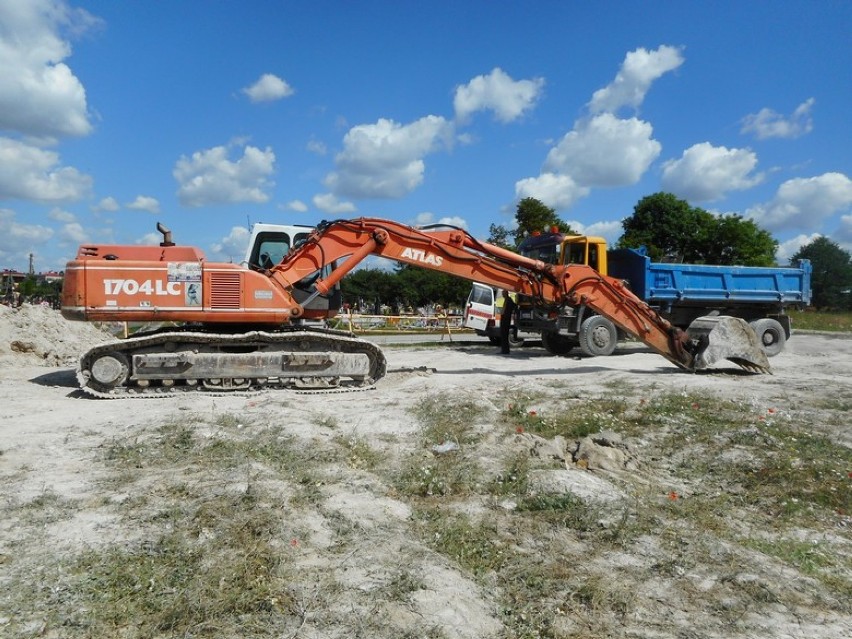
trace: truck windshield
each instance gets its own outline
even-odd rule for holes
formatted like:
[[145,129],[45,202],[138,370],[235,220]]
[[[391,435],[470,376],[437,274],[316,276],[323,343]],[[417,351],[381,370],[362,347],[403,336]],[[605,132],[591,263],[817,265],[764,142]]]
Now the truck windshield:
[[526,249],[522,251],[522,255],[529,258],[542,261],[549,264],[559,264],[559,244],[548,244],[550,245],[538,246]]
[[478,304],[493,305],[494,301],[494,293],[489,287],[481,286],[474,286],[470,294],[469,301],[472,303]]
[[598,261],[598,246],[595,242],[582,241],[575,243],[567,244],[565,248],[565,264],[586,264],[597,270],[599,268]]

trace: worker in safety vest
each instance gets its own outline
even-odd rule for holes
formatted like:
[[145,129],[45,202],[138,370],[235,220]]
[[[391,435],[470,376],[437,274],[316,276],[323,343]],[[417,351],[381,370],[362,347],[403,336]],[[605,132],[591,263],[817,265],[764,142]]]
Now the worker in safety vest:
[[502,305],[500,321],[500,344],[501,348],[500,353],[506,355],[510,354],[510,334],[513,316],[517,305],[517,297],[515,293],[511,293],[507,290],[503,290]]

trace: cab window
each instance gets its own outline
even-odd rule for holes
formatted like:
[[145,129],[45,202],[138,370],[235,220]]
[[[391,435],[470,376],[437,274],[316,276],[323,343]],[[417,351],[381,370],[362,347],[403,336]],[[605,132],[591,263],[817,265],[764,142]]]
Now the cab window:
[[252,263],[263,269],[270,269],[281,262],[283,258],[290,250],[291,244],[289,235],[280,232],[273,234],[264,234],[260,236],[257,246],[253,255]]

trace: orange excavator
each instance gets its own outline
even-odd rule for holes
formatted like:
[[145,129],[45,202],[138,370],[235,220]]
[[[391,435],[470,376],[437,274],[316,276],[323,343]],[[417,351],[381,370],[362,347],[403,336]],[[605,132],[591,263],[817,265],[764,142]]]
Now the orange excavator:
[[156,323],[161,327],[92,348],[81,356],[77,377],[83,390],[97,397],[110,397],[200,389],[226,391],[276,387],[329,392],[369,387],[386,374],[386,360],[378,347],[349,333],[322,328],[320,321],[334,316],[340,307],[339,281],[371,254],[510,290],[552,306],[585,304],[684,370],[693,371],[707,368],[720,359],[729,359],[750,372],[769,372],[769,364],[753,331],[742,319],[715,316],[699,318],[685,331],[674,327],[629,291],[622,281],[602,275],[587,265],[551,265],[477,240],[460,228],[438,225],[420,229],[384,219],[363,218],[323,222],[275,265],[208,262],[199,248],[175,245],[167,228],[157,225],[164,238],[159,246],[83,245],[66,267],[61,310],[66,319],[79,321]]

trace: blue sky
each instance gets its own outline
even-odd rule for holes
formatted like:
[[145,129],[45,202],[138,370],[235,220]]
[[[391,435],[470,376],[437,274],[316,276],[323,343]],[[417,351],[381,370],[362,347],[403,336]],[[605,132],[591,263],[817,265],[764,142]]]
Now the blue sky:
[[30,252],[39,271],[61,269],[80,243],[152,243],[157,220],[170,227],[177,242],[201,247],[211,260],[240,261],[252,222],[315,224],[324,219],[378,216],[413,224],[448,221],[484,239],[491,223],[511,224],[517,200],[528,195],[541,199],[579,230],[617,240],[621,221],[641,197],[664,189],[717,214],[739,214],[754,220],[779,240],[782,263],[802,244],[822,234],[852,251],[852,46],[852,2],[508,2],[374,2],[30,0],[0,0],[0,268],[26,269]]

